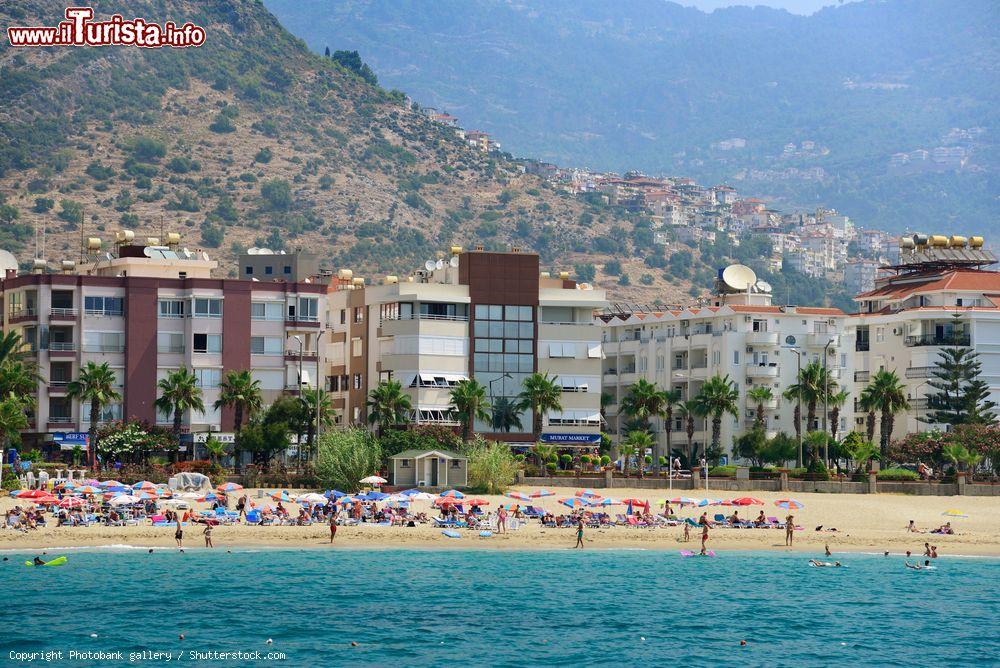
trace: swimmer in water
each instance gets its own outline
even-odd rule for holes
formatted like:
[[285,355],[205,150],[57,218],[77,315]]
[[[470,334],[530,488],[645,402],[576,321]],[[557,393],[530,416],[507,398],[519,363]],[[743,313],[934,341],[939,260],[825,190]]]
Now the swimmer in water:
[[33,560],[33,564],[37,566],[42,566],[46,564],[48,562],[43,561],[39,556],[35,556]]
[[839,561],[831,562],[824,562],[813,559],[808,562],[812,565],[816,567],[839,567],[842,565]]
[[912,564],[907,561],[905,562],[905,566],[910,569],[917,570],[932,570],[935,568],[930,565],[930,561],[926,559],[923,565],[917,564]]

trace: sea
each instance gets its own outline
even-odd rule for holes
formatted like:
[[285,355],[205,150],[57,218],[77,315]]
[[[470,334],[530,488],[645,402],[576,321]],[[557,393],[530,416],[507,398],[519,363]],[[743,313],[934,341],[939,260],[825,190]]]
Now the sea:
[[4,593],[0,665],[41,665],[146,666],[179,663],[190,665],[359,666],[979,666],[1000,665],[1000,560],[942,556],[931,571],[908,571],[901,555],[834,554],[843,568],[812,568],[805,553],[726,552],[714,557],[683,557],[676,551],[628,550],[569,550],[539,551],[342,549],[326,549],[154,550],[138,549],[48,550],[47,558],[66,554],[69,563],[58,567],[25,567],[22,562],[35,554],[4,552],[0,572]]

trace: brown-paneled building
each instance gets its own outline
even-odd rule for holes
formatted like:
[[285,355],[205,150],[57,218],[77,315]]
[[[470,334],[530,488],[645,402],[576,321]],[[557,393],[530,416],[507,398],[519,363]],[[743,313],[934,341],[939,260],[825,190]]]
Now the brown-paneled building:
[[531,443],[532,414],[513,407],[525,378],[534,372],[550,373],[563,386],[562,409],[543,416],[542,440],[562,446],[595,444],[600,440],[601,334],[593,313],[607,305],[604,292],[564,276],[554,277],[540,270],[538,255],[528,253],[468,251],[453,246],[451,255],[427,262],[425,267],[403,278],[388,276],[372,286],[343,269],[329,287],[331,334],[328,380],[336,406],[350,423],[363,424],[366,419],[365,397],[381,380],[397,379],[411,399],[414,423],[458,426],[450,408],[450,390],[463,379],[475,378],[486,388],[493,419],[475,423],[475,431],[489,438],[526,445]]
[[1,282],[3,329],[20,333],[39,372],[37,406],[23,440],[28,445],[57,441],[71,445],[89,428],[89,408],[67,397],[67,387],[87,362],[106,363],[114,370],[123,401],[102,409],[101,422],[131,417],[162,425],[172,424],[172,416],[156,412],[157,382],[181,366],[193,370],[202,389],[206,411],[185,413],[182,426],[199,442],[212,430],[225,441],[232,436],[233,412],[214,409],[222,377],[227,371],[250,369],[262,387],[266,404],[288,389],[298,391],[300,384],[314,386],[324,367],[322,333],[326,322],[327,286],[319,283],[217,279],[210,276],[217,264],[205,255],[167,246],[131,243],[131,238],[112,254],[100,254],[65,273],[31,273],[18,275],[12,270]]

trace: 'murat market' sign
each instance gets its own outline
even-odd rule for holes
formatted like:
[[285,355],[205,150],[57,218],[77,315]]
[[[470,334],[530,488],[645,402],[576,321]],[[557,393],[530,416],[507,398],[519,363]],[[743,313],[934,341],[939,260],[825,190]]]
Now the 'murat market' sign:
[[542,443],[561,444],[592,445],[597,445],[601,442],[601,438],[600,434],[572,434],[542,433],[541,438]]

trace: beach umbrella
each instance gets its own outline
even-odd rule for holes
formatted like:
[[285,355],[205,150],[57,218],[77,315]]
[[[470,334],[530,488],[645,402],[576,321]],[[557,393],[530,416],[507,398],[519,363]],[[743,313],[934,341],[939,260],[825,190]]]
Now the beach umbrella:
[[716,506],[726,506],[741,505],[734,502],[736,501],[721,500],[717,500],[719,499],[713,501],[711,505]]
[[444,492],[439,495],[439,498],[462,499],[466,496],[464,494],[456,490],[449,490]]
[[529,495],[533,499],[534,499],[552,496],[556,493],[543,488],[538,490]]
[[19,500],[24,499],[35,499],[44,498],[52,496],[48,491],[34,489],[32,490],[21,491],[15,495],[12,492],[12,496],[16,496]]
[[191,500],[198,500],[203,496],[199,493],[195,492],[186,492],[180,495],[180,499]]
[[285,490],[277,491],[270,494],[270,497],[276,501],[283,502],[294,502],[294,498]]
[[107,486],[103,487],[103,492],[107,494],[108,493],[127,493],[133,491],[130,487],[122,485],[118,485],[114,486]]
[[954,509],[950,509],[941,514],[944,516],[959,518],[968,518],[968,515],[964,513],[960,510]]
[[346,493],[335,490],[328,490],[323,494],[328,498],[338,499],[348,495]]
[[697,505],[700,501],[699,499],[690,497],[676,497],[678,498],[671,499],[670,503],[674,504],[685,505]]
[[54,486],[54,489],[61,490],[71,490],[75,488],[75,483],[70,480],[66,480]]
[[421,493],[419,489],[414,488],[406,490],[397,493],[403,496],[408,497],[414,496]]
[[61,508],[75,508],[83,506],[85,502],[81,498],[77,497],[66,497],[57,504]]
[[208,502],[218,500],[219,497],[215,494],[210,492],[198,498],[197,500],[203,502]]
[[490,505],[490,502],[486,500],[477,498],[475,499],[469,499],[464,502],[468,503],[471,506],[483,506]]
[[591,502],[591,505],[598,506],[602,506],[619,505],[623,502],[609,497],[604,497]]
[[125,494],[121,494],[111,499],[110,503],[113,505],[127,505],[136,503],[140,501],[138,497],[131,495]]
[[507,497],[523,501],[530,501],[531,497],[521,492],[516,491],[512,492],[509,492],[504,495]]
[[590,506],[590,504],[588,501],[580,497],[572,497],[559,500],[559,503],[573,509]]
[[383,484],[387,482],[387,480],[381,477],[376,475],[372,475],[364,478],[359,481],[360,483],[365,484],[379,485]]
[[124,487],[124,484],[116,480],[107,480],[109,481],[104,481],[97,483],[97,486],[104,488],[115,487]]
[[152,489],[156,489],[156,485],[149,481],[141,481],[136,483],[131,487],[135,490]]
[[649,502],[641,500],[634,498],[629,498],[627,499],[623,499],[621,503],[628,505],[632,505],[647,506]]
[[236,483],[230,482],[218,485],[217,489],[222,492],[232,492],[242,490],[244,489],[243,486]]
[[763,506],[764,502],[759,499],[752,497],[742,497],[731,500],[732,505],[742,506],[759,505]]
[[409,497],[411,501],[431,501],[437,499],[434,495],[424,492],[419,492],[416,494],[410,495]]
[[32,499],[35,504],[42,505],[54,505],[60,502],[57,497],[50,495],[46,495],[44,496],[36,497]]
[[323,504],[327,503],[328,499],[324,495],[316,493],[308,493],[299,497],[299,502],[302,503],[303,502],[311,504]]
[[94,495],[103,493],[101,489],[91,485],[89,485],[74,489],[74,493],[78,494],[89,495]]
[[578,490],[575,495],[578,497],[589,498],[597,498],[601,497],[591,489]]
[[797,500],[793,499],[780,499],[774,502],[775,506],[787,509],[800,509],[804,507],[804,504]]
[[135,496],[141,500],[158,499],[157,495],[148,491],[139,491]]

